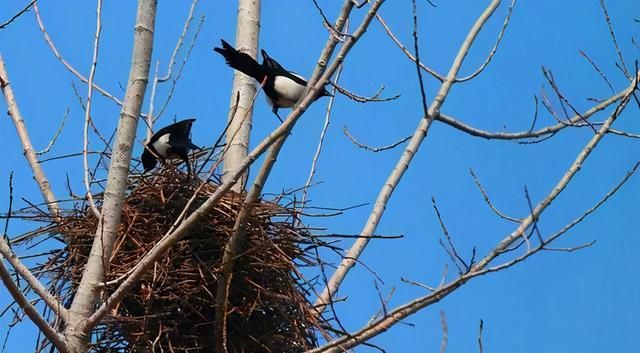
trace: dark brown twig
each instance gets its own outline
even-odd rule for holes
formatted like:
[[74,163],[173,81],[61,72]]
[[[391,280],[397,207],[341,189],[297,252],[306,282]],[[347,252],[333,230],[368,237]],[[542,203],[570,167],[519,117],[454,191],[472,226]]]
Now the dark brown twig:
[[8,20],[1,24],[0,25],[0,29],[3,29],[13,22],[19,17],[25,13],[30,10],[31,7],[35,4],[37,0],[32,0],[32,1],[20,11],[13,16]]

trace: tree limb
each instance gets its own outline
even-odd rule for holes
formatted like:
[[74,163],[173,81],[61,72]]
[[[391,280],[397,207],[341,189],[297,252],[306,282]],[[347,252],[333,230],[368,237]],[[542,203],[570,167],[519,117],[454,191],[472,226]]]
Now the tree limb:
[[56,197],[53,193],[49,182],[37,159],[36,151],[34,149],[27,131],[26,125],[18,107],[10,82],[2,56],[0,54],[0,88],[1,88],[8,107],[8,112],[16,129],[19,138],[22,145],[24,155],[28,162],[36,182],[51,214],[57,223],[60,219],[60,212]]

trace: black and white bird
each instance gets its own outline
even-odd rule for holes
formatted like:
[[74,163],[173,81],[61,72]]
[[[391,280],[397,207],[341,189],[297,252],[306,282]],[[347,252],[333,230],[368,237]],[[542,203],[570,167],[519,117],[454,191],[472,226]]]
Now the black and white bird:
[[[222,55],[229,66],[253,78],[262,84],[268,103],[272,106],[272,110],[279,119],[278,108],[292,108],[302,95],[307,85],[307,81],[301,76],[284,68],[267,54],[265,50],[261,50],[263,61],[261,65],[249,55],[238,51],[225,41],[221,39],[222,48],[215,47],[214,50]],[[325,96],[332,96],[324,87],[316,99]]]
[[189,137],[192,125],[196,119],[186,119],[167,126],[159,130],[154,134],[146,145],[141,158],[145,173],[151,170],[157,165],[157,160],[160,159],[163,163],[168,159],[182,159],[187,165],[188,175],[191,176],[191,166],[188,159],[188,154],[190,150],[202,148],[192,143]]

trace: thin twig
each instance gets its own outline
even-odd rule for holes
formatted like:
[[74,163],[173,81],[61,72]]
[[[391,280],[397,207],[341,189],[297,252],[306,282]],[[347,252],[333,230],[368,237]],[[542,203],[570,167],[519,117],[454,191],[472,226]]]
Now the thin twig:
[[[318,161],[323,147],[325,138],[331,119],[331,114],[335,99],[336,85],[334,88],[327,104],[324,123],[320,133],[320,135],[314,156],[310,167],[309,174],[302,191],[302,195],[300,212],[304,211],[308,195],[308,191],[313,181],[317,168]],[[335,83],[339,82],[339,81],[343,66],[340,66],[336,72]],[[345,31],[348,31],[348,23],[345,26]]]
[[84,181],[87,199],[91,210],[97,219],[101,219],[101,214],[96,205],[91,191],[89,173],[88,152],[89,139],[88,134],[89,122],[91,118],[92,99],[93,91],[93,83],[98,62],[99,44],[101,31],[102,27],[101,22],[101,18],[102,0],[97,0],[96,17],[96,27],[93,50],[93,57],[88,82],[88,89],[83,132],[83,159]]
[[607,77],[601,70],[597,65],[586,53],[581,50],[579,50],[580,55],[584,57],[592,66],[594,69],[601,77],[605,82],[609,88],[610,88],[611,92],[615,94],[615,90],[614,90],[613,86]]
[[424,116],[428,116],[428,109],[426,96],[424,84],[421,70],[419,65],[420,59],[419,49],[418,28],[418,21],[416,0],[412,0],[413,29],[413,34],[414,50],[417,76],[419,84],[420,89],[421,99],[422,108]]
[[479,129],[464,123],[457,119],[451,116],[443,114],[438,114],[435,119],[448,125],[472,136],[488,139],[511,140],[517,140],[535,138],[541,138],[551,136],[556,133],[569,126],[574,126],[581,121],[588,119],[597,113],[605,109],[614,103],[618,101],[634,90],[634,83],[630,83],[628,87],[614,95],[583,112],[575,115],[569,119],[568,123],[560,123],[542,128],[535,131],[507,132],[492,132]]
[[431,75],[435,78],[442,82],[445,80],[445,77],[441,75],[434,70],[428,67],[422,63],[416,60],[415,56],[408,50],[404,44],[400,42],[400,41],[394,34],[390,28],[381,16],[380,14],[376,14],[376,18],[383,27],[387,34],[392,40],[402,51],[410,60],[415,62],[422,69]]
[[447,348],[448,340],[448,331],[446,318],[445,311],[441,309],[440,314],[441,323],[442,337],[441,344],[440,353],[445,353]]
[[479,329],[477,341],[478,343],[478,351],[479,353],[483,353],[483,343],[482,339],[483,329],[484,324],[482,319],[481,318],[479,325]]
[[517,0],[512,0],[512,1],[508,9],[508,12],[498,36],[494,45],[492,49],[487,57],[481,66],[474,72],[466,77],[460,78],[455,81],[459,82],[463,82],[468,81],[474,78],[480,74],[490,63],[492,59],[496,53],[504,35],[508,26],[514,8]]
[[70,111],[68,107],[65,111],[61,124],[45,149],[36,152],[36,155],[40,156],[41,155],[48,153],[53,146],[57,140],[57,139],[63,128]]
[[600,0],[600,5],[603,11],[603,14],[608,27],[611,38],[615,48],[617,54],[620,60],[621,65],[616,65],[621,68],[622,72],[628,80],[632,80],[632,77],[628,71],[621,51],[617,42],[617,41],[611,20],[608,13],[604,0]]
[[422,283],[416,281],[410,280],[402,277],[400,278],[402,282],[414,285],[428,290],[432,292],[436,291],[437,289]]
[[338,85],[337,80],[334,82],[329,82],[330,85],[334,87],[334,92],[331,94],[335,95],[336,90],[342,94],[346,97],[352,100],[360,103],[377,102],[386,102],[394,100],[399,98],[400,96],[399,94],[389,97],[380,97],[385,87],[383,84],[380,88],[373,96],[369,97],[364,96],[356,94]]
[[506,215],[500,211],[494,206],[484,188],[472,169],[469,169],[470,174],[472,177],[475,183],[482,195],[485,201],[492,211],[501,218],[512,222],[519,223],[523,220]]
[[348,137],[351,142],[358,147],[372,152],[379,152],[389,150],[394,148],[407,141],[411,138],[411,135],[404,138],[391,144],[386,146],[376,147],[369,146],[359,142],[353,137],[345,125],[343,129],[344,134]]
[[13,22],[19,17],[28,11],[35,4],[37,0],[33,0],[28,4],[20,11],[14,15],[8,20],[1,24],[0,25],[0,29],[3,29]]

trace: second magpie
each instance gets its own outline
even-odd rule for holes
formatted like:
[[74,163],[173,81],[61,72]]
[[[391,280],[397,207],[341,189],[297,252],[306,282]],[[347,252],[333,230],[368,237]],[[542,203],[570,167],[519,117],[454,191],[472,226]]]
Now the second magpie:
[[[225,41],[221,39],[222,48],[217,47],[213,49],[222,55],[229,66],[253,78],[262,84],[268,102],[272,107],[272,111],[280,118],[278,111],[279,108],[291,108],[299,100],[307,85],[307,81],[301,76],[284,68],[267,54],[265,50],[261,50],[263,61],[261,65],[249,55],[238,51]],[[315,99],[317,99],[323,96],[332,96],[324,87]]]

